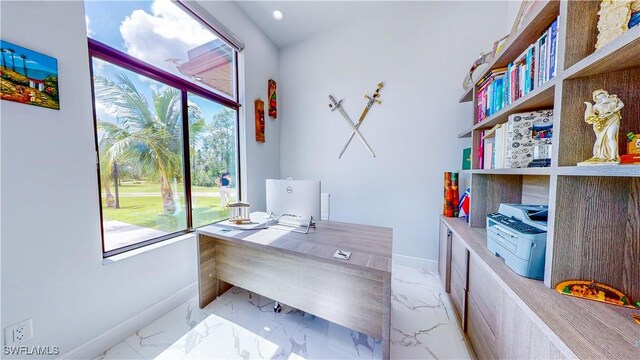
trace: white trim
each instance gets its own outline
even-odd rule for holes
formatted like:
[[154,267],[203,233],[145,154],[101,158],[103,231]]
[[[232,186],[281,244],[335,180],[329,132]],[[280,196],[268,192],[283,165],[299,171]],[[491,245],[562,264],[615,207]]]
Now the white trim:
[[104,265],[108,265],[113,264],[126,259],[142,254],[179,242],[189,240],[194,240],[198,238],[195,232],[181,235],[162,241],[136,249],[119,254],[115,255],[105,258],[103,258],[102,263]]
[[409,256],[397,254],[393,254],[392,257],[393,264],[407,266],[415,268],[420,268],[432,272],[438,272],[438,262],[434,260],[420,258]]
[[59,359],[93,359],[105,351],[125,340],[129,336],[139,330],[161,317],[178,306],[184,303],[197,294],[197,283],[194,282],[171,296],[154,305],[140,313],[80,346],[62,355]]

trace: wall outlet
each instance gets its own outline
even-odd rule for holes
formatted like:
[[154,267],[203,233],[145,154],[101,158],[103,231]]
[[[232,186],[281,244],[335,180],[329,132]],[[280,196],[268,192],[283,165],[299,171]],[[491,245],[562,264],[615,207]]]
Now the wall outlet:
[[27,342],[33,338],[33,319],[28,319],[12,325],[5,328],[5,346],[13,346]]

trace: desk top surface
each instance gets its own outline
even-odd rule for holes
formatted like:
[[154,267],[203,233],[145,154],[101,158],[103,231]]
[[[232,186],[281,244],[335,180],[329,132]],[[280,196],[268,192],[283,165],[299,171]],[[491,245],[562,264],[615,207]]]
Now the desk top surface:
[[[209,225],[198,229],[196,233],[208,236],[252,246],[263,246],[278,249],[312,258],[318,258],[338,264],[354,267],[391,273],[391,265],[393,230],[389,228],[331,221],[316,221],[316,229],[310,229],[308,234],[272,228],[256,230],[231,230],[227,221],[221,223]],[[349,261],[332,257],[336,250],[352,251]]]

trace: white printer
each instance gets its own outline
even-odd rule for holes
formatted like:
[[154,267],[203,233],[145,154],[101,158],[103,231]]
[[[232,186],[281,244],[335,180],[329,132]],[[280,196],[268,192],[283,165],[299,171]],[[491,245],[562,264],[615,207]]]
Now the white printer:
[[500,204],[498,213],[487,214],[487,246],[489,251],[505,260],[505,264],[518,274],[525,277],[542,280],[544,275],[545,250],[546,246],[548,206],[538,205],[504,204]]

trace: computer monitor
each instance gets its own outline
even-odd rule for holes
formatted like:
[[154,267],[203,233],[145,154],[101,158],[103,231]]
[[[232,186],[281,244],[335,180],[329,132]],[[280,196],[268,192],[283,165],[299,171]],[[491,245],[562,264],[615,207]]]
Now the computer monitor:
[[313,216],[315,221],[319,221],[321,212],[321,182],[312,180],[286,180],[266,179],[266,200],[267,212],[272,212],[279,215],[286,214],[301,216]]

